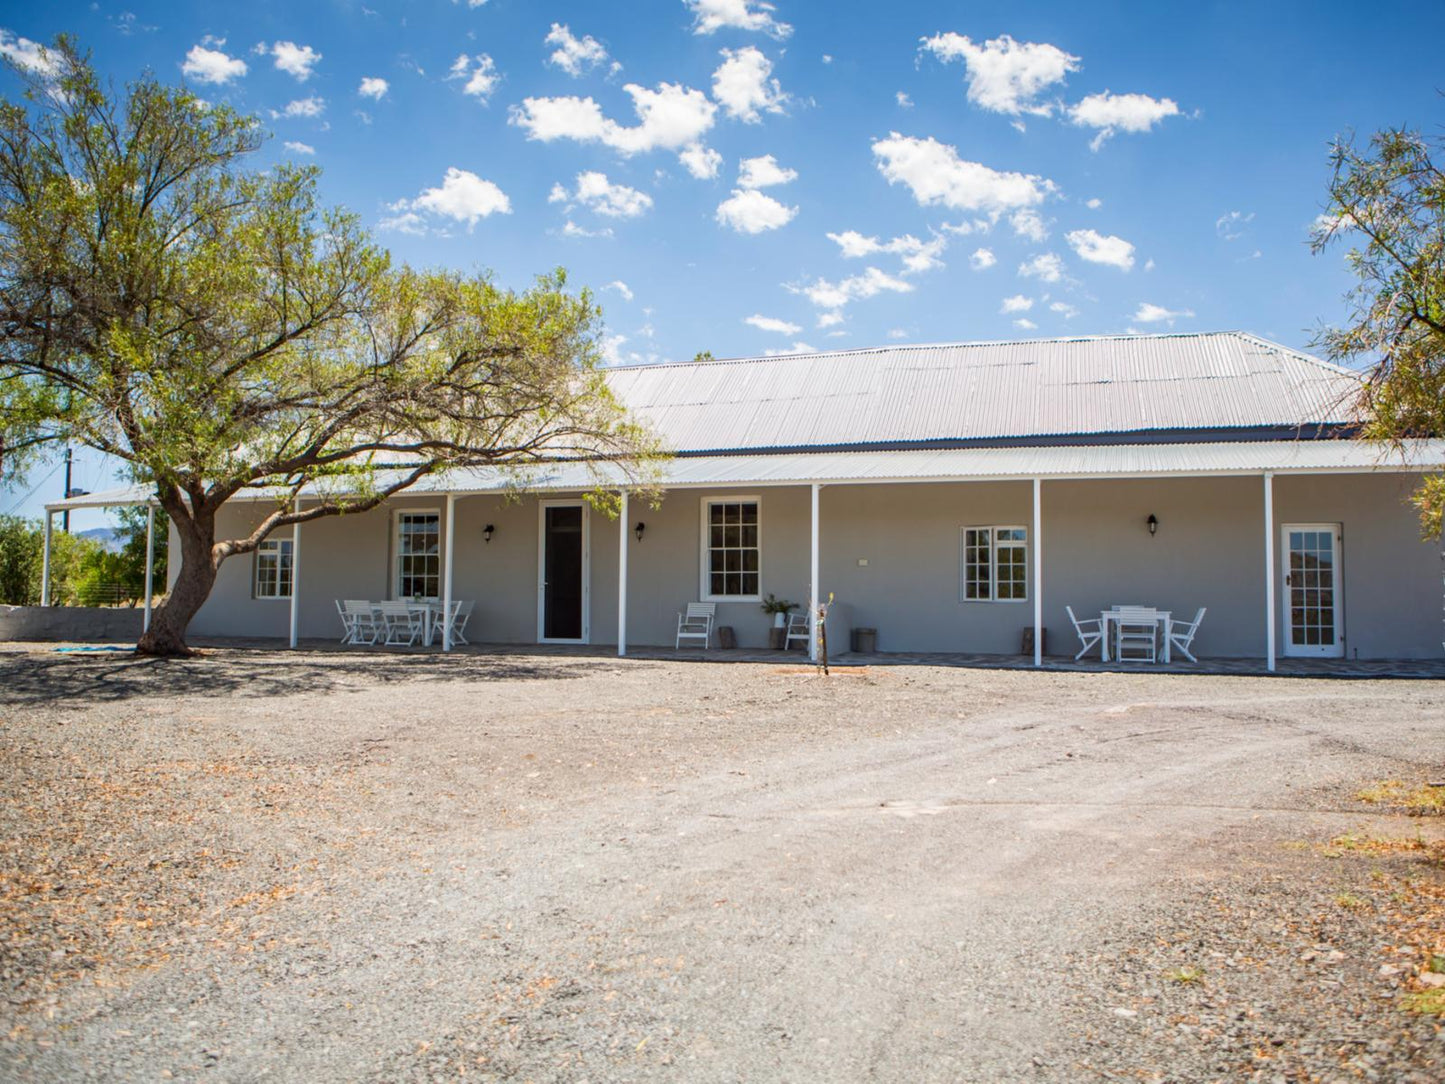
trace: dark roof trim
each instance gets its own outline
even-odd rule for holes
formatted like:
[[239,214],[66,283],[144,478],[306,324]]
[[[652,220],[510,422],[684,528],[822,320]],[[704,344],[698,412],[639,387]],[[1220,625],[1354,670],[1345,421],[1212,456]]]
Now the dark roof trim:
[[1025,436],[974,438],[941,438],[924,440],[845,443],[828,445],[782,445],[748,448],[721,448],[680,450],[673,453],[677,458],[870,451],[903,451],[988,448],[1049,447],[1280,441],[1295,440],[1348,439],[1358,436],[1361,427],[1355,423],[1319,423],[1299,426],[1269,426],[1196,429],[1149,429],[1076,434],[1052,434]]

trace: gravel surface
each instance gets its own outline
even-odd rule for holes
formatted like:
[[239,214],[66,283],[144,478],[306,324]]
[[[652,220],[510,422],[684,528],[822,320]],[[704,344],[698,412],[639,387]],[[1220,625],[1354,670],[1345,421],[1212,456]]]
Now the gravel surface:
[[[1445,703],[1439,683],[1022,672],[892,666],[818,676],[806,667],[655,662],[519,654],[440,656],[215,650],[203,659],[167,663],[15,645],[0,652],[0,1075],[7,1079],[710,1081],[1442,1080],[1445,1045],[1437,1018],[1401,1011],[1433,931],[1398,932],[1440,883],[1441,817],[1408,818],[1354,799],[1372,780],[1440,778],[1445,757]],[[1349,840],[1413,839],[1384,848]]]

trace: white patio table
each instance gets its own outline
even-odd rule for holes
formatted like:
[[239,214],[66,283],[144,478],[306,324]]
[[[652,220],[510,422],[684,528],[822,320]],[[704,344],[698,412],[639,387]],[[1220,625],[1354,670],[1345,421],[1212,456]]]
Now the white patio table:
[[419,600],[407,600],[408,609],[413,613],[420,613],[422,619],[423,641],[424,646],[432,646],[436,632],[441,623],[441,616],[443,607],[441,601]]
[[[1110,661],[1110,645],[1112,637],[1110,626],[1126,615],[1137,621],[1137,611],[1116,609],[1101,611],[1101,629],[1103,636],[1101,643],[1101,661],[1106,662]],[[1161,662],[1168,665],[1171,660],[1170,643],[1171,611],[1153,610],[1153,617],[1161,627],[1163,638],[1162,657]]]

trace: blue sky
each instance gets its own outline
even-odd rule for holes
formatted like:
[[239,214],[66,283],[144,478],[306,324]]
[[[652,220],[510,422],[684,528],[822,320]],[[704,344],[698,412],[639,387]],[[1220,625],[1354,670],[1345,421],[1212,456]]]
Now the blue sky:
[[[161,3],[0,3],[0,49],[18,57],[62,31],[73,33],[118,86],[144,69],[262,117],[271,138],[255,164],[287,158],[321,165],[324,198],[356,210],[400,261],[493,271],[501,283],[520,286],[555,265],[597,292],[606,310],[608,358],[626,363],[914,342],[1240,328],[1306,350],[1320,325],[1342,320],[1349,279],[1339,254],[1311,256],[1306,235],[1323,202],[1329,142],[1338,134],[1401,124],[1437,130],[1442,71],[1429,34],[1399,35],[1398,26],[1420,24],[1418,5],[1372,4],[944,3],[854,0],[637,0],[616,4],[491,0],[317,0]],[[32,515],[60,481],[21,501],[43,472],[0,502]],[[109,481],[104,466],[83,458],[78,484],[94,490]],[[13,97],[18,83],[3,72],[0,87]]]

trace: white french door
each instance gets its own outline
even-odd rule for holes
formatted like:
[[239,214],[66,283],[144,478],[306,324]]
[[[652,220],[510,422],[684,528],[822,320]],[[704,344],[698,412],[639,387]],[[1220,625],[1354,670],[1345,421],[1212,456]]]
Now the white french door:
[[1342,529],[1339,523],[1283,524],[1281,553],[1283,562],[1285,629],[1284,654],[1288,656],[1315,657],[1342,657],[1344,653],[1344,632],[1341,564]]

